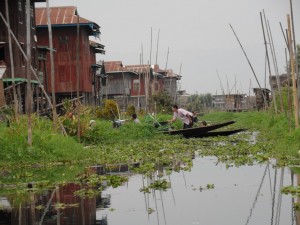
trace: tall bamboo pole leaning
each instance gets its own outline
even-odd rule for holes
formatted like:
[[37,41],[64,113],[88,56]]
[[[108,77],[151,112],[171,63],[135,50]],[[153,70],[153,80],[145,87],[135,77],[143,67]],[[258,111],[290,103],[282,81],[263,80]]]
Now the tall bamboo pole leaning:
[[270,45],[271,55],[272,57],[275,74],[276,82],[277,84],[280,101],[280,105],[282,113],[284,111],[286,116],[286,111],[284,110],[283,103],[283,99],[282,95],[281,84],[279,78],[279,73],[278,68],[276,54],[273,39],[271,29],[269,23],[266,18],[264,10],[263,11],[264,19],[267,32],[269,44]]
[[32,131],[31,112],[32,108],[31,106],[32,102],[31,77],[31,69],[30,71],[31,63],[31,9],[30,0],[26,0],[26,43],[27,49],[26,47],[27,58],[26,71],[27,77],[26,96],[26,111],[28,119],[28,145],[32,146]]
[[5,0],[6,16],[7,21],[8,25],[7,30],[8,30],[7,34],[8,32],[9,51],[10,58],[11,70],[12,84],[13,90],[14,108],[14,116],[16,121],[18,122],[18,102],[16,89],[15,80],[15,70],[13,56],[12,42],[11,38],[10,29],[9,9],[8,8],[8,0]]
[[53,130],[56,131],[57,129],[57,118],[56,105],[55,86],[55,74],[54,65],[53,46],[52,30],[51,23],[51,13],[49,5],[49,0],[46,1],[47,15],[48,33],[49,39],[50,57],[50,69],[51,85],[52,103],[52,107],[53,125]]
[[258,85],[260,89],[264,100],[264,104],[267,105],[266,97],[263,91],[262,90],[261,86],[258,80],[255,72],[245,51],[239,39],[232,26],[230,25],[232,24],[229,24],[239,44],[244,54],[251,69]]
[[77,11],[77,33],[76,50],[76,75],[77,81],[76,79],[77,85],[76,84],[77,94],[77,120],[78,124],[77,133],[78,140],[80,140],[81,127],[80,124],[80,105],[79,92],[80,84],[79,79],[80,81],[79,66],[79,54],[80,48],[79,50],[80,34],[80,28],[79,24],[80,16],[79,18],[78,8]]
[[[39,78],[36,73],[36,72],[30,64],[30,69],[36,80],[40,86],[41,89],[47,100],[47,101],[51,108],[52,108],[52,103],[48,95],[43,86],[43,85],[39,79]],[[25,60],[26,62],[28,59],[28,58],[25,52],[21,46],[18,40],[14,34],[11,29],[9,31],[18,48]],[[67,134],[60,120],[58,120],[62,133],[66,136]],[[3,15],[0,11],[0,17],[6,26],[7,28],[8,26],[7,22],[3,16]]]
[[[264,41],[265,49],[266,58],[268,67],[269,75],[269,82],[271,82],[271,77],[272,75],[270,63],[268,51],[268,48],[266,40],[264,25],[261,11],[260,14],[260,16],[262,28]],[[269,85],[271,86],[272,96],[273,94],[273,100],[275,112],[276,113],[278,112],[277,107],[276,94],[272,86],[273,85]]]
[[294,66],[295,66],[294,62],[295,60],[294,55],[294,51],[292,45],[292,39],[291,26],[290,15],[287,15],[288,31],[288,41],[290,48],[290,69],[292,77],[293,87],[294,108],[295,124],[295,128],[298,128],[299,124],[299,120],[298,109],[299,109],[298,104],[297,87],[296,86],[295,75]]

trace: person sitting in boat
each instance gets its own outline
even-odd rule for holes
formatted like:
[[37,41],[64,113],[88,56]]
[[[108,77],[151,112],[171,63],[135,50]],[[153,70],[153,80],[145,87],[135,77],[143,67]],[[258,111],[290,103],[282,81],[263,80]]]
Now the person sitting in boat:
[[135,113],[133,114],[132,115],[132,119],[135,124],[140,124],[140,120],[137,118],[137,114]]
[[178,107],[177,105],[173,105],[172,108],[173,113],[173,118],[172,120],[168,120],[168,122],[175,122],[177,118],[183,121],[183,129],[192,128],[193,126],[193,113],[190,112],[184,109]]
[[205,121],[201,121],[200,124],[199,128],[200,127],[206,127],[207,126],[207,122]]

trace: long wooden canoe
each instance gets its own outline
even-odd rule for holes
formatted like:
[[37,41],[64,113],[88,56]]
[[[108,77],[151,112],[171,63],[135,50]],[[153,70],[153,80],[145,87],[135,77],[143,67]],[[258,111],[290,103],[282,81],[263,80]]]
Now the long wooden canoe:
[[248,129],[236,129],[232,130],[218,131],[213,131],[200,134],[196,134],[188,136],[184,136],[187,138],[199,138],[208,137],[223,136],[227,136],[247,130]]
[[176,130],[166,131],[162,132],[165,133],[172,135],[180,135],[180,134],[184,136],[185,137],[191,137],[200,135],[216,129],[230,125],[236,122],[234,121],[227,121],[229,122],[220,123],[218,124],[201,127],[192,128]]

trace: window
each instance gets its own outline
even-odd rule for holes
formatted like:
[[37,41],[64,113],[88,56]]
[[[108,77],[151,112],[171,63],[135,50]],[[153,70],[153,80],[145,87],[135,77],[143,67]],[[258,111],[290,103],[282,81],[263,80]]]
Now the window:
[[136,80],[133,80],[133,89],[134,91],[138,91],[139,89],[139,83],[140,83],[138,79],[134,79]]
[[0,43],[0,65],[5,64],[5,46],[4,48],[5,45]]

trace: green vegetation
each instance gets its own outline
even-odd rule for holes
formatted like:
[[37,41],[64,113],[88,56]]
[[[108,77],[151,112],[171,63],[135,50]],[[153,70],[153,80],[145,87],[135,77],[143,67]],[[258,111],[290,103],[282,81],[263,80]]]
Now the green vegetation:
[[[248,128],[248,132],[228,137],[219,137],[200,139],[185,139],[180,136],[173,136],[161,134],[153,125],[156,121],[165,121],[171,118],[172,114],[160,114],[152,116],[138,112],[138,116],[142,123],[137,125],[131,122],[129,113],[136,110],[132,107],[123,115],[113,115],[119,112],[112,102],[108,102],[103,109],[82,108],[83,114],[80,119],[82,128],[80,142],[77,138],[77,115],[72,112],[72,107],[66,108],[66,115],[60,117],[68,133],[68,137],[64,136],[58,132],[52,130],[52,125],[50,119],[33,117],[33,146],[27,146],[27,126],[26,117],[21,117],[18,123],[11,121],[8,127],[6,122],[0,123],[0,188],[0,193],[6,196],[18,192],[18,200],[26,199],[28,194],[27,183],[34,183],[38,191],[47,188],[65,184],[69,182],[75,182],[79,184],[83,184],[84,188],[74,193],[82,197],[91,197],[97,195],[103,190],[102,183],[106,182],[109,186],[116,187],[122,184],[127,179],[116,176],[96,175],[88,169],[92,165],[101,165],[105,171],[116,171],[125,165],[130,171],[141,174],[150,179],[152,183],[140,190],[147,193],[153,190],[166,190],[170,185],[164,180],[154,180],[153,173],[164,170],[168,174],[192,169],[194,155],[205,156],[215,156],[219,162],[223,162],[229,167],[233,166],[250,165],[275,159],[278,166],[299,165],[298,152],[300,148],[300,131],[289,127],[290,123],[284,114],[277,115],[269,112],[248,112],[234,113],[224,112],[210,113],[199,118],[200,121],[204,120],[211,124],[232,120],[238,121],[226,129],[231,128]],[[112,123],[113,118],[128,119],[125,123],[118,128],[113,128]],[[175,128],[181,128],[182,124],[178,121],[172,124]],[[214,188],[210,184],[206,189]],[[94,120],[94,124],[90,124],[90,120]]]
[[210,94],[203,94],[197,95],[199,94],[194,94],[189,97],[188,102],[187,109],[192,112],[194,111],[197,112],[207,112],[209,107],[210,108],[211,108],[213,104],[212,103],[212,95]]
[[238,122],[233,126],[238,126],[243,128],[247,128],[251,131],[259,131],[261,134],[257,137],[261,140],[262,139],[268,140],[269,144],[272,144],[272,151],[275,155],[274,156],[281,156],[283,155],[298,158],[298,153],[300,149],[300,144],[298,140],[300,139],[300,130],[293,127],[288,124],[294,125],[293,121],[290,122],[284,114],[275,114],[271,112],[261,112],[252,112],[234,113],[222,112],[216,113],[212,113],[205,115],[202,119],[208,121],[215,121],[234,120]]

